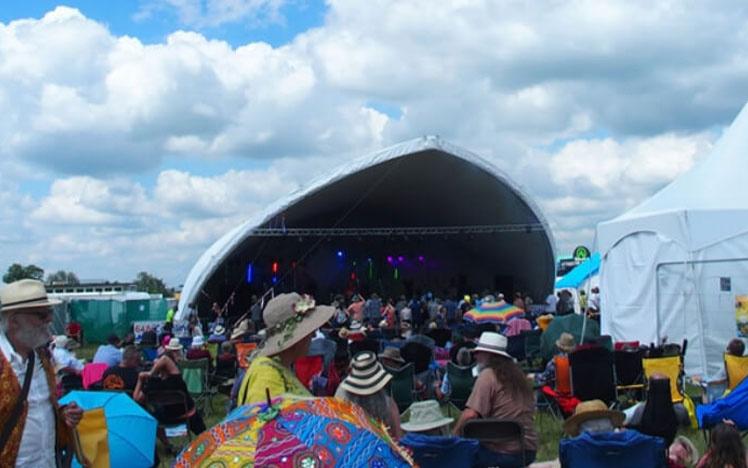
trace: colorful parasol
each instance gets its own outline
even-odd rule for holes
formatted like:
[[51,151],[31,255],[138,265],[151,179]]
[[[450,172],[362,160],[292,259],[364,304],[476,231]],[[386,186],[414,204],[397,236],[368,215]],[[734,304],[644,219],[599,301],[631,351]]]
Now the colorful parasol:
[[516,317],[520,317],[524,315],[523,309],[507,303],[504,300],[496,302],[485,302],[465,313],[462,319],[479,324],[486,323],[503,324],[507,322],[512,318]]
[[202,434],[183,450],[175,462],[174,467],[241,467],[262,466],[315,468],[322,467],[403,467],[412,466],[412,459],[406,451],[392,440],[383,424],[371,418],[359,407],[343,400],[332,398],[300,398],[287,396],[274,399],[271,404],[261,403],[239,407],[230,413],[224,421]]

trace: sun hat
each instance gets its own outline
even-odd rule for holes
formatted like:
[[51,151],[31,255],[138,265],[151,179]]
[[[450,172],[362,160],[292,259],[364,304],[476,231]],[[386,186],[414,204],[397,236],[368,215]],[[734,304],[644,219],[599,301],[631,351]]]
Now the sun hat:
[[245,319],[238,323],[238,324],[234,329],[231,334],[230,339],[233,340],[237,339],[249,332],[249,319]]
[[392,375],[386,372],[382,366],[377,360],[376,354],[371,351],[362,351],[352,358],[351,365],[351,369],[349,375],[339,384],[342,388],[350,393],[361,396],[366,396],[374,394],[386,386],[387,383],[392,379]]
[[335,307],[316,304],[314,299],[308,295],[303,295],[293,292],[278,295],[268,302],[263,312],[263,320],[266,325],[266,337],[258,347],[260,356],[271,356],[279,353],[289,348],[314,332],[331,319],[335,312]]
[[165,346],[165,350],[170,351],[181,351],[183,348],[182,344],[181,344],[179,339],[175,337],[174,337],[169,340],[169,343]]
[[404,365],[405,361],[401,355],[400,349],[393,346],[387,346],[384,350],[379,356],[380,359],[386,359],[400,363]]
[[199,348],[203,346],[205,344],[203,336],[199,335],[198,335],[194,337],[193,338],[191,344],[192,349],[193,348]]
[[576,344],[574,336],[571,333],[563,332],[560,336],[555,343],[558,348],[562,351],[566,353],[570,353],[575,348]]
[[221,335],[225,334],[225,328],[221,325],[216,325],[214,328],[212,335]]
[[565,421],[564,426],[564,431],[568,434],[575,437],[579,435],[579,427],[583,422],[596,419],[606,418],[610,419],[614,427],[618,427],[622,426],[625,416],[623,412],[619,411],[610,410],[603,401],[597,399],[582,402],[577,405],[573,414],[570,418]]
[[49,299],[44,285],[41,281],[29,279],[23,279],[9,284],[0,290],[0,306],[3,313],[25,309],[54,306],[62,302],[55,299]]
[[506,352],[508,341],[506,337],[498,333],[492,332],[483,332],[480,337],[476,347],[471,350],[473,353],[478,352],[487,352],[503,356],[512,359],[514,358]]
[[402,429],[409,432],[420,432],[438,428],[452,423],[454,418],[444,416],[440,409],[439,403],[435,400],[426,400],[412,403],[408,409],[410,416],[409,421],[400,424]]

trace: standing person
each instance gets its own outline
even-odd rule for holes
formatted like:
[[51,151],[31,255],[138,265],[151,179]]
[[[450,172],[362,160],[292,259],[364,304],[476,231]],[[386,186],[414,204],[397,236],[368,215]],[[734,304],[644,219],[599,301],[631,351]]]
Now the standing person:
[[262,315],[262,306],[260,301],[256,295],[252,295],[251,300],[250,317],[255,326],[255,330],[260,330],[263,328]]
[[266,400],[266,389],[274,397],[287,393],[302,396],[312,396],[305,386],[300,382],[291,368],[292,364],[300,357],[306,356],[314,333],[333,316],[335,310],[332,306],[317,305],[311,296],[295,293],[279,294],[269,301],[263,313],[263,320],[267,326],[265,339],[258,347],[258,355],[254,358],[242,380],[237,397],[237,405],[252,403]]
[[376,293],[372,293],[369,299],[365,302],[364,309],[364,316],[368,323],[376,326],[381,321],[382,317],[381,313],[382,309],[382,301]]
[[748,464],[746,460],[746,449],[743,443],[739,432],[732,421],[727,421],[717,424],[711,431],[709,445],[704,455],[699,461],[695,468],[746,468]]
[[52,321],[53,311],[51,307],[60,302],[48,299],[43,283],[36,280],[25,279],[8,284],[0,292],[0,460],[2,466],[17,467],[54,468],[56,464],[56,451],[65,448],[69,450],[70,429],[76,427],[84,411],[74,403],[59,407],[57,400],[54,369],[46,346],[51,338],[49,326]]
[[383,308],[382,313],[383,318],[386,323],[386,328],[390,329],[394,329],[396,325],[396,313],[393,299],[389,298]]
[[515,421],[524,428],[524,458],[518,442],[487,443],[482,447],[479,456],[482,466],[492,466],[511,467],[522,466],[522,462],[531,463],[535,459],[538,443],[538,439],[533,422],[535,406],[533,393],[525,375],[507,352],[507,339],[501,334],[490,332],[483,332],[473,352],[480,371],[462,414],[454,429],[455,435],[461,435],[463,427],[468,420],[479,418],[495,418]]

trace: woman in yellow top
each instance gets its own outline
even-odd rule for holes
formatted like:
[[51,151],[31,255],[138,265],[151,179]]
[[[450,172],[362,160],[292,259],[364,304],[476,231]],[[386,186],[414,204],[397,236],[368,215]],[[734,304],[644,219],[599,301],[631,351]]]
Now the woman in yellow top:
[[266,401],[266,388],[272,398],[285,393],[301,396],[311,396],[311,394],[297,378],[291,366],[299,358],[307,354],[313,334],[333,316],[335,309],[330,306],[316,305],[312,296],[290,293],[279,295],[269,301],[263,312],[263,320],[267,326],[265,339],[258,348],[257,354],[250,365],[238,391],[237,405]]

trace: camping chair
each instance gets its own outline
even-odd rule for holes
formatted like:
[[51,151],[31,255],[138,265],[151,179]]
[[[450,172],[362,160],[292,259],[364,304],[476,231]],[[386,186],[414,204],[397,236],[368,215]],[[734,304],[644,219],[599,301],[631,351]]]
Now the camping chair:
[[[184,392],[175,390],[153,390],[146,393],[146,406],[149,412],[157,421],[159,431],[163,431],[168,438],[168,429],[175,429],[186,425],[188,440],[191,440],[191,433],[188,426],[188,421],[195,412],[189,410],[188,397]],[[180,416],[173,417],[167,416],[170,414],[176,414]]]
[[614,356],[616,379],[616,385],[618,393],[625,393],[631,395],[634,400],[641,400],[644,387],[644,373],[642,365],[642,359],[644,352],[640,349],[632,350],[614,350]]
[[397,442],[410,450],[417,466],[426,467],[470,468],[475,465],[476,460],[479,449],[479,442],[476,440],[457,437],[426,435],[418,433],[408,433]]
[[671,395],[673,403],[682,403],[685,398],[685,391],[683,375],[683,367],[682,358],[679,354],[674,356],[658,357],[648,357],[642,359],[642,363],[645,379],[649,380],[653,374],[658,373],[663,374],[669,378],[671,383]]
[[188,391],[196,405],[201,405],[207,411],[212,411],[212,397],[213,391],[209,388],[208,379],[209,367],[207,358],[192,360],[181,360],[178,364]]
[[736,356],[726,353],[724,355],[724,364],[728,382],[727,388],[730,392],[748,376],[748,356]]
[[584,432],[575,438],[562,439],[559,444],[559,460],[562,468],[584,467],[589,468],[626,468],[634,466],[660,468],[666,468],[666,448],[663,438],[641,434],[637,431],[628,429],[617,432]]
[[404,412],[414,401],[415,385],[415,378],[414,367],[412,363],[409,363],[398,369],[385,368],[393,377],[389,384],[390,393],[397,405],[400,412]]
[[527,367],[526,371],[538,370],[542,371],[542,367],[540,365],[541,355],[540,351],[541,347],[541,340],[542,330],[537,329],[535,330],[525,331],[520,334],[524,336],[525,350],[525,356]]
[[612,352],[600,346],[572,351],[568,356],[571,372],[571,378],[572,394],[580,400],[585,401],[597,399],[601,400],[609,406],[617,401],[615,370]]
[[515,421],[497,419],[495,418],[483,418],[481,419],[472,419],[466,422],[463,428],[463,437],[477,440],[482,443],[486,442],[491,443],[504,443],[513,441],[517,441],[520,446],[520,451],[523,461],[523,466],[526,466],[525,459],[524,431],[521,425]]
[[451,388],[451,392],[449,396],[449,401],[455,405],[460,410],[464,410],[467,401],[472,391],[475,380],[473,375],[471,366],[459,366],[451,362],[447,362],[446,372]]
[[553,357],[555,368],[555,380],[546,384],[539,388],[537,403],[537,409],[547,409],[556,420],[562,420],[571,415],[579,402],[579,399],[575,397],[572,393],[571,372],[568,355],[557,355]]
[[521,333],[516,335],[507,337],[507,353],[511,355],[516,361],[520,362],[525,360],[525,345],[526,335]]
[[257,343],[238,343],[235,345],[237,354],[237,365],[243,369],[248,369],[250,361],[249,358],[251,354],[257,347]]
[[154,346],[142,346],[140,350],[143,360],[145,364],[152,363],[157,359],[158,355],[158,348]]

